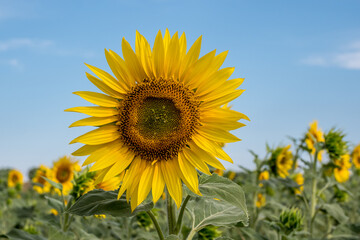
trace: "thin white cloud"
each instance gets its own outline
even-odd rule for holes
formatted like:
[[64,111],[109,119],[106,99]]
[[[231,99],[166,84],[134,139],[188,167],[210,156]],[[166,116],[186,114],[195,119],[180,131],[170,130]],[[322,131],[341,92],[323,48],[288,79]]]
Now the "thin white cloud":
[[309,65],[318,66],[324,66],[329,67],[334,66],[346,69],[360,70],[360,41],[356,41],[349,44],[345,47],[343,49],[341,52],[319,56],[311,56],[307,58],[301,60],[301,63]]
[[22,65],[19,60],[14,58],[15,59],[0,59],[0,65],[7,66],[7,67],[9,66],[19,70],[22,70]]
[[37,53],[45,54],[63,57],[78,57],[89,58],[94,57],[95,54],[91,51],[88,51],[80,49],[67,49],[60,47],[54,42],[50,40],[37,39],[25,38],[13,38],[15,39],[0,40],[0,52],[12,51],[15,50],[24,49],[33,50],[37,50]]
[[17,49],[22,48],[46,48],[54,44],[53,43],[53,42],[49,40],[41,40],[25,38],[15,38],[17,39],[13,39],[2,41],[0,41],[0,51],[5,51]]

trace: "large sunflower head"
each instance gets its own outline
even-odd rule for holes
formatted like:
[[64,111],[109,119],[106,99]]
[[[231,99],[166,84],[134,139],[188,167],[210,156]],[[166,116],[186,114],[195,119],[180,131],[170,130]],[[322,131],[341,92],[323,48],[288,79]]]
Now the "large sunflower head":
[[127,200],[131,199],[131,204],[133,209],[143,201],[151,190],[154,203],[160,198],[166,186],[170,195],[179,207],[182,200],[182,181],[195,193],[200,194],[198,187],[198,170],[210,175],[208,164],[218,169],[225,169],[218,159],[233,162],[221,147],[222,143],[235,142],[241,140],[228,132],[245,125],[237,121],[241,119],[249,120],[245,115],[222,106],[240,96],[244,90],[237,89],[243,81],[242,77],[228,80],[235,68],[220,68],[226,58],[227,52],[223,52],[217,55],[215,50],[199,58],[200,54],[201,37],[197,39],[188,51],[185,33],[180,36],[176,33],[171,37],[167,29],[163,38],[160,30],[156,37],[153,48],[141,34],[136,33],[135,52],[124,38],[122,42],[122,57],[110,50],[105,50],[105,56],[114,76],[96,67],[87,65],[96,76],[86,73],[88,79],[104,93],[99,93],[83,91],[74,93],[97,106],[71,108],[66,110],[90,115],[90,117],[75,122],[70,126],[94,126],[98,128],[74,139],[71,143],[79,142],[85,145],[72,154],[78,156],[91,155],[85,160],[84,165],[95,163],[89,171],[99,171],[99,182],[108,180],[124,172],[124,178],[119,193],[119,197],[126,191]]
[[23,183],[23,176],[21,172],[17,170],[13,170],[15,169],[8,171],[8,187],[16,187],[18,185],[22,185]]
[[51,179],[53,178],[52,171],[51,169],[43,165],[39,165],[41,166],[36,170],[35,175],[32,179],[32,183],[36,183],[41,185],[34,185],[33,188],[36,191],[41,194],[44,193],[49,192],[51,188],[51,187],[50,183],[46,181],[43,177],[45,177],[49,179]]
[[69,193],[72,188],[73,185],[71,181],[73,180],[74,175],[74,171],[80,171],[81,169],[77,161],[73,161],[69,156],[65,156],[60,158],[54,164],[52,171],[53,171],[53,180],[58,183],[61,183],[63,187],[63,194],[66,195]]

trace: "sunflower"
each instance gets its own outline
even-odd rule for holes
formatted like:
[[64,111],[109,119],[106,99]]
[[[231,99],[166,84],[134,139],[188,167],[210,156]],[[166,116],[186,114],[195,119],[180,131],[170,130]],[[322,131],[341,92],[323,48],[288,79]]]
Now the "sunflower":
[[44,177],[51,179],[53,178],[51,169],[43,165],[39,165],[41,166],[36,170],[35,175],[32,179],[33,182],[36,183],[41,184],[41,186],[37,185],[34,185],[33,188],[36,191],[40,194],[48,192],[50,192],[51,186],[52,185],[43,178]]
[[[318,129],[318,123],[317,121],[313,121],[310,125],[309,131],[306,134],[305,142],[307,146],[310,150],[312,155],[314,155],[316,150],[315,147],[315,143],[318,142],[323,142],[325,141],[323,133],[321,129]],[[323,150],[320,150],[318,153],[317,158],[320,162],[322,160],[322,156]]]
[[260,208],[264,206],[266,202],[266,199],[265,195],[264,195],[260,193],[258,193],[257,196],[256,203],[255,203],[257,208]]
[[352,161],[356,168],[359,169],[360,169],[360,144],[356,146],[353,151],[352,156]]
[[334,168],[334,176],[337,182],[341,183],[345,182],[349,179],[350,175],[351,162],[350,161],[350,156],[349,154],[345,154],[340,157],[340,159],[336,160],[334,162],[337,167]]
[[282,178],[284,178],[289,175],[288,171],[292,168],[293,164],[293,159],[292,161],[293,155],[292,157],[292,152],[289,150],[291,146],[289,145],[285,147],[284,147],[278,155],[276,159],[276,166],[277,174]]
[[8,174],[8,187],[16,187],[18,185],[22,185],[23,181],[23,176],[21,172],[13,169],[14,170],[10,170]]
[[[74,171],[80,171],[81,169],[80,165],[76,162],[71,160],[70,156],[65,156],[60,158],[57,162],[55,162],[52,170],[53,172],[53,181],[58,182],[56,183],[61,183],[63,187],[63,194],[66,195],[71,191],[73,185],[71,181],[72,181],[74,175]],[[58,195],[59,194],[61,192],[57,191]]]
[[265,170],[266,171],[263,171],[259,174],[258,179],[260,183],[259,184],[260,187],[263,187],[263,185],[262,181],[266,181],[269,180],[269,171]]
[[304,188],[303,186],[304,182],[304,178],[302,174],[300,173],[295,174],[292,178],[294,182],[295,181],[300,187],[299,187],[295,189],[294,188],[294,193],[297,194],[301,194],[301,192],[302,192]]
[[236,90],[245,79],[239,78],[228,80],[235,68],[220,68],[226,57],[228,51],[215,55],[215,50],[199,58],[201,42],[200,36],[188,51],[185,33],[180,36],[176,33],[171,37],[167,29],[164,36],[158,31],[152,51],[146,39],[136,32],[135,53],[126,39],[122,39],[122,48],[123,58],[111,50],[105,50],[106,59],[115,77],[96,67],[87,65],[97,77],[87,73],[88,79],[106,94],[84,91],[74,93],[97,106],[71,108],[64,111],[80,112],[92,116],[73,123],[70,127],[79,126],[94,126],[98,128],[74,139],[71,143],[81,143],[86,144],[72,154],[76,156],[90,155],[82,165],[94,164],[89,171],[100,171],[99,182],[109,180],[125,171],[123,182],[119,191],[119,197],[126,191],[127,200],[131,200],[131,204],[133,209],[145,199],[151,190],[154,203],[158,200],[164,191],[165,186],[179,208],[182,201],[182,181],[193,192],[200,195],[198,187],[198,171],[211,175],[207,164],[219,169],[225,169],[217,158],[231,162],[231,158],[225,153],[220,145],[241,140],[228,131],[245,126],[237,120],[248,119],[244,114],[220,107],[241,95],[244,90]]

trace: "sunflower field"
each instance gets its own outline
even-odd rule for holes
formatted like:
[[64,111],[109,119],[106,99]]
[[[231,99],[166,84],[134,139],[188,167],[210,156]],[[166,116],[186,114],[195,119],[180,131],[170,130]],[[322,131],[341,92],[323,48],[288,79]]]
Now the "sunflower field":
[[245,91],[239,88],[245,79],[231,77],[234,67],[221,68],[228,51],[217,54],[215,50],[200,57],[201,36],[188,49],[185,34],[174,33],[172,37],[167,29],[164,35],[159,31],[152,47],[141,33],[136,32],[135,51],[124,38],[122,42],[122,57],[111,50],[105,50],[105,57],[113,74],[87,64],[92,73],[86,73],[87,78],[102,92],[78,91],[73,93],[95,105],[69,108],[64,111],[82,113],[89,116],[73,123],[70,127],[90,126],[94,129],[72,140],[69,144],[78,143],[83,145],[69,156],[60,157],[50,166],[41,165],[29,171],[27,176],[15,169],[0,169],[0,239],[138,239],[183,240],[200,239],[204,240],[271,239],[279,240],[302,239],[360,239],[360,145],[348,142],[344,132],[336,128],[323,131],[314,120],[302,136],[289,137],[284,145],[265,145],[266,153],[263,157],[251,151],[255,168],[250,170],[242,166],[239,172],[226,170],[221,161],[234,162],[225,151],[225,145],[241,140],[230,131],[246,126],[242,121],[250,121],[246,115],[231,109],[228,103],[240,96]]

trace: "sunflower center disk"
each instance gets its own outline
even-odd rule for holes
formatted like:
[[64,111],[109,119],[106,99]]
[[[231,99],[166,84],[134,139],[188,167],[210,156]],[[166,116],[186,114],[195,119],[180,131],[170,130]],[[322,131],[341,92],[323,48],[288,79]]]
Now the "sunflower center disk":
[[60,183],[62,183],[67,182],[70,177],[70,170],[65,168],[61,168],[61,170],[60,168],[56,175],[56,177]]
[[180,112],[175,106],[172,100],[160,98],[148,97],[144,101],[142,106],[138,110],[138,125],[140,134],[146,138],[150,139],[165,138],[170,135],[177,131],[180,123]]
[[149,161],[160,160],[168,160],[175,157],[190,139],[198,122],[199,114],[198,108],[200,103],[194,98],[194,93],[183,86],[179,83],[172,80],[158,79],[145,79],[144,82],[139,84],[134,87],[124,100],[119,110],[119,119],[118,123],[123,142],[138,156]]

